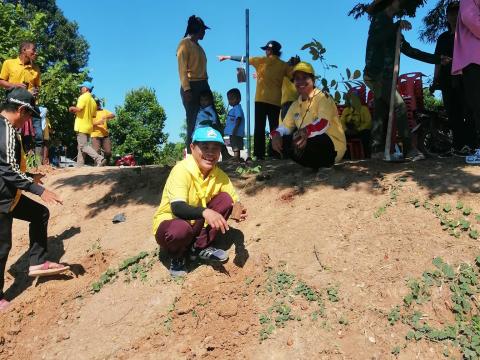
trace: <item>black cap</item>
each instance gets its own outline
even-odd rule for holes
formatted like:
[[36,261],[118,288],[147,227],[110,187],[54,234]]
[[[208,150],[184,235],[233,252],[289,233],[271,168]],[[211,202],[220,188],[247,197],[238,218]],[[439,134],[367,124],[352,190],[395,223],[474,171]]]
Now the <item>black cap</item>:
[[21,106],[24,106],[30,110],[35,116],[41,116],[35,105],[35,101],[34,97],[30,92],[23,88],[15,88],[8,92],[6,100],[7,103],[17,104]]
[[281,47],[282,47],[280,43],[274,40],[271,40],[264,46],[260,48],[263,50],[271,49],[272,51],[276,52],[280,51]]

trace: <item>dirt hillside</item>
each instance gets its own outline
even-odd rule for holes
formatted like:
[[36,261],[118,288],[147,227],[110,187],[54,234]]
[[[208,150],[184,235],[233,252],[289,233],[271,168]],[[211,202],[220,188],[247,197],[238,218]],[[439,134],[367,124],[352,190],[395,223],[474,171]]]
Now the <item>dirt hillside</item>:
[[[450,356],[458,359],[468,346],[477,349],[470,335],[468,345],[462,346],[463,332],[457,329],[457,338],[442,339],[424,325],[441,328],[455,322],[455,316],[461,312],[448,292],[448,285],[466,276],[448,275],[448,271],[463,271],[460,263],[469,263],[476,274],[475,259],[480,253],[475,231],[480,228],[479,217],[480,168],[465,166],[460,159],[442,159],[406,164],[388,164],[373,161],[338,165],[334,169],[314,173],[289,162],[275,161],[262,163],[260,169],[253,166],[240,173],[234,165],[225,166],[249,212],[249,219],[242,224],[231,223],[231,230],[217,242],[230,253],[230,261],[223,266],[190,264],[190,274],[184,279],[172,280],[168,273],[169,258],[158,249],[151,233],[151,222],[170,168],[89,168],[56,170],[49,173],[46,184],[64,197],[64,206],[51,207],[49,234],[51,259],[72,264],[72,274],[39,281],[35,288],[25,272],[27,267],[28,226],[21,222],[14,222],[14,242],[7,266],[6,295],[12,302],[11,309],[0,315],[0,359],[395,359],[438,359]],[[440,271],[430,273],[435,284],[411,283],[427,270],[435,270],[435,258]],[[126,222],[113,225],[112,218],[121,212],[126,216]],[[477,304],[477,285],[472,279],[472,304]],[[462,314],[469,319],[479,311],[474,307]],[[412,318],[414,308],[421,312],[418,318]],[[469,222],[448,223],[458,218]]]

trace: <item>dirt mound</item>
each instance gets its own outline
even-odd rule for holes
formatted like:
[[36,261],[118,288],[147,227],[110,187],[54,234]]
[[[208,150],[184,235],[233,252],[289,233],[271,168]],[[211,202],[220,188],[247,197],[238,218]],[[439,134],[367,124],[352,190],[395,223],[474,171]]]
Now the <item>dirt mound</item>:
[[[7,266],[6,295],[12,302],[11,310],[0,315],[0,359],[17,359],[192,358],[247,358],[264,359],[319,358],[323,359],[410,358],[438,359],[446,353],[459,356],[459,347],[439,339],[445,333],[434,333],[426,325],[436,329],[456,321],[452,312],[456,304],[447,291],[450,285],[462,277],[459,263],[472,263],[478,254],[480,170],[451,159],[439,161],[433,160],[411,164],[345,163],[332,170],[315,173],[289,162],[273,161],[239,171],[232,165],[226,166],[250,215],[247,222],[231,225],[231,230],[217,242],[219,246],[229,251],[231,260],[223,267],[192,263],[186,280],[174,281],[168,273],[169,258],[160,252],[160,261],[151,231],[151,219],[160,199],[169,168],[90,168],[58,170],[48,173],[47,184],[64,197],[65,205],[51,208],[49,239],[51,259],[72,263],[72,274],[41,280],[35,288],[25,272],[27,267],[28,227],[21,222],[14,222],[14,243]],[[441,288],[422,282],[424,272],[433,268],[432,260],[438,258],[451,266],[455,273],[453,280],[444,275]],[[417,286],[430,295],[419,305],[415,296]],[[112,218],[119,213],[125,214],[126,222],[113,225]],[[404,307],[404,298],[413,298],[411,308]],[[412,330],[418,341],[405,339]],[[426,316],[409,320],[415,311]]]

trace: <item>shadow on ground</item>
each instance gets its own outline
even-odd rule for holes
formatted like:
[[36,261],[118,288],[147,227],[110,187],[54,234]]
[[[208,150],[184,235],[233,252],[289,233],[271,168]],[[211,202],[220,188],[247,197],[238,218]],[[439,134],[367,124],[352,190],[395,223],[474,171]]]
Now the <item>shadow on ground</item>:
[[[5,292],[5,298],[10,301],[18,296],[29,287],[32,285],[34,278],[28,276],[29,258],[28,248],[7,271],[14,277],[14,282]],[[57,262],[61,259],[65,252],[64,242],[81,232],[81,228],[72,226],[61,233],[61,234],[54,236],[48,238],[48,251],[47,260],[54,262]],[[55,276],[43,277],[39,282],[45,282],[51,280],[67,280],[72,278],[72,275],[61,274]],[[85,269],[79,264],[69,264],[71,268],[71,272],[76,276],[85,274]]]
[[248,195],[253,195],[265,187],[275,187],[281,189],[295,186],[305,188],[318,185],[329,186],[335,189],[354,190],[361,184],[367,184],[369,189],[373,192],[383,178],[391,174],[404,174],[422,188],[428,191],[431,197],[439,195],[457,193],[480,193],[480,172],[470,166],[466,165],[463,158],[437,159],[433,157],[423,161],[399,163],[387,163],[380,160],[372,160],[353,162],[345,162],[335,165],[333,169],[315,171],[303,167],[289,160],[271,160],[249,165],[250,168],[260,165],[262,170],[257,174],[241,175],[236,170],[239,165],[233,164],[222,165],[235,183],[249,182],[245,189]]

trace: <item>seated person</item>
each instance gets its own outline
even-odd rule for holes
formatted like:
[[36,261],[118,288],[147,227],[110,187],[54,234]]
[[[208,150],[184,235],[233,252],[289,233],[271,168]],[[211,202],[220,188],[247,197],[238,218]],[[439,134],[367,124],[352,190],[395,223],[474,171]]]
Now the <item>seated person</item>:
[[331,97],[315,87],[315,75],[313,67],[305,62],[300,62],[293,68],[293,77],[294,83],[300,96],[290,107],[283,122],[272,134],[272,148],[280,154],[285,154],[301,165],[315,169],[323,167],[329,168],[342,159],[346,149],[346,141],[344,132],[339,120],[335,103]]
[[353,92],[347,95],[346,106],[342,113],[340,120],[342,124],[347,140],[352,139],[360,139],[362,143],[364,152],[366,158],[370,158],[370,143],[372,122],[372,118],[368,107],[362,103],[357,93]]
[[[218,231],[225,233],[229,228],[227,222],[235,203],[240,200],[229,178],[217,165],[224,142],[221,133],[211,127],[200,127],[195,130],[190,144],[191,154],[173,168],[165,184],[160,205],[154,216],[153,223],[153,232],[160,247],[166,250],[172,257],[170,271],[171,276],[184,276],[187,272],[185,264],[185,256],[189,254],[192,261],[197,259],[220,262],[228,261],[228,254],[223,250],[215,248],[209,245],[215,240]],[[246,211],[239,202],[235,207],[241,207],[236,219],[240,221],[246,219]]]

